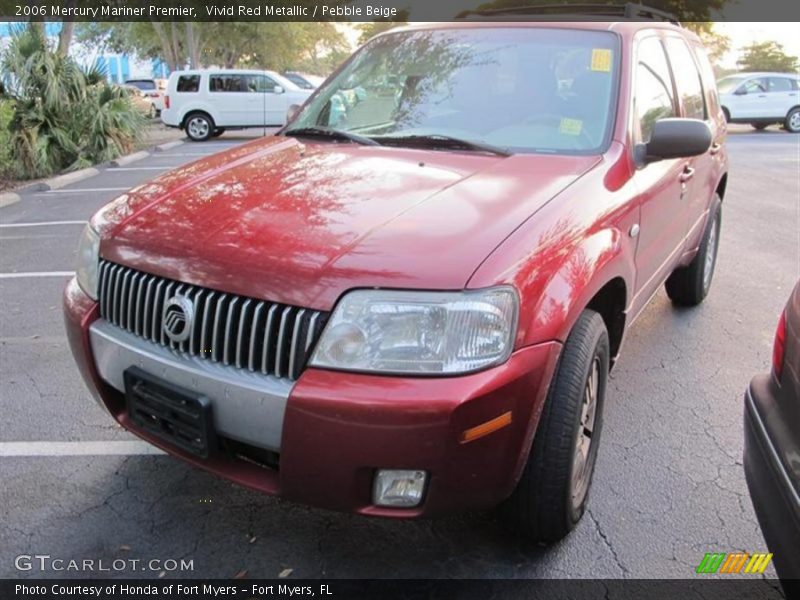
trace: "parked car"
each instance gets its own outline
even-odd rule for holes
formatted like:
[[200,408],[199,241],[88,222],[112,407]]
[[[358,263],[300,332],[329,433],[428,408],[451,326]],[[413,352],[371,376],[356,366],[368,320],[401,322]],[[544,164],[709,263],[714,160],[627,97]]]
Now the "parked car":
[[[701,40],[676,24],[631,19],[613,23],[474,22],[421,24],[381,34],[357,51],[278,134],[192,163],[127,193],[94,215],[81,238],[77,274],[65,290],[66,327],[76,362],[99,403],[126,429],[185,461],[249,487],[312,505],[376,516],[407,518],[498,506],[516,530],[545,543],[564,537],[584,514],[599,446],[609,371],[620,353],[625,333],[663,283],[674,304],[697,305],[707,296],[713,279],[727,179],[726,126]],[[172,110],[176,110],[175,91],[192,82],[184,97],[197,95],[210,75],[179,73],[170,81]],[[331,101],[358,87],[365,91],[333,128]],[[184,124],[199,108],[186,109],[171,122]],[[208,108],[208,130],[218,123]]]
[[120,87],[128,97],[135,108],[142,115],[151,118],[155,118],[155,111],[154,111],[151,99],[144,93],[136,87],[131,85],[121,85]]
[[752,501],[767,544],[774,556],[773,561],[779,577],[784,581],[794,580],[794,586],[800,585],[800,542],[800,283],[799,281],[779,319],[774,341],[771,373],[754,377],[745,395],[745,433],[744,469]]
[[770,125],[779,124],[786,130],[793,133],[800,133],[800,85],[797,74],[775,73],[742,73],[721,79],[717,84],[724,113],[728,122],[750,124],[759,131]]
[[320,86],[324,82],[324,78],[322,77],[311,75],[294,71],[285,71],[282,75],[297,85],[299,88],[307,90],[313,90]]
[[303,90],[279,74],[269,71],[217,69],[213,70],[179,71],[173,72],[169,78],[162,119],[165,125],[185,130],[188,137],[194,141],[204,141],[220,135],[227,129],[241,129],[250,127],[283,126],[287,120],[287,112],[290,106],[303,103],[312,92]]
[[147,114],[152,118],[158,117],[163,109],[164,93],[166,89],[166,81],[162,79],[139,78],[141,79],[126,79],[125,85],[133,87],[139,90],[144,98],[148,100]]

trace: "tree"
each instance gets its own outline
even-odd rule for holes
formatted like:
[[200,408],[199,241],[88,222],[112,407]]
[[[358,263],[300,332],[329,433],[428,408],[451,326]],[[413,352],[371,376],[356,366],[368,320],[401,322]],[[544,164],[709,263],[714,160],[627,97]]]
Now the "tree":
[[408,10],[402,10],[398,12],[398,21],[383,20],[361,23],[355,26],[360,32],[358,43],[360,45],[365,43],[375,36],[384,32],[400,26],[406,25],[409,12]]
[[730,49],[730,37],[715,31],[713,22],[688,22],[683,25],[693,31],[700,37],[706,49],[710,62],[716,67],[720,61]]
[[743,49],[743,54],[737,63],[741,70],[747,72],[765,71],[780,72],[793,72],[797,70],[798,66],[798,58],[785,53],[782,44],[772,41],[753,43]]
[[[650,7],[673,14],[684,23],[701,22],[708,22],[712,13],[720,11],[730,0],[696,0],[689,2],[682,0],[647,0],[644,4]],[[558,4],[550,0],[493,0],[479,6],[478,10],[486,10],[508,8],[514,8],[528,5],[532,6],[541,5],[557,5],[557,9],[549,11],[554,14],[569,12],[569,4],[586,5],[585,0],[567,0],[562,4]],[[598,5],[615,3],[610,0],[606,2],[597,2]]]

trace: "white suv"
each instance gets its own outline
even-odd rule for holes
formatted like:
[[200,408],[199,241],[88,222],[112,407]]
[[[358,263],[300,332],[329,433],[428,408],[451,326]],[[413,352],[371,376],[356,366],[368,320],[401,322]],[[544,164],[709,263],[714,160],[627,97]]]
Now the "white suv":
[[287,118],[287,111],[293,105],[302,105],[312,92],[300,88],[284,77],[271,71],[247,70],[213,69],[181,71],[173,72],[169,79],[161,117],[164,125],[184,129],[189,138],[195,141],[204,141],[220,135],[227,129],[285,125]]
[[779,123],[788,131],[795,133],[800,132],[800,85],[796,74],[761,72],[763,73],[743,73],[723,78],[717,83],[721,104],[727,120],[732,123],[747,123],[760,130],[772,124]]

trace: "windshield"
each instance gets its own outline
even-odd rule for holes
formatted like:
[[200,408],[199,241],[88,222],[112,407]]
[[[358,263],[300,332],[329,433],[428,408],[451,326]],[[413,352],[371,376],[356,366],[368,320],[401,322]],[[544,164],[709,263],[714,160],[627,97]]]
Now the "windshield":
[[302,89],[314,89],[314,86],[308,81],[298,74],[294,73],[284,73],[283,76],[295,84]]
[[324,127],[355,133],[387,143],[416,140],[428,136],[447,136],[498,147],[514,152],[585,153],[600,152],[606,144],[613,119],[612,102],[616,94],[619,51],[617,35],[608,32],[539,28],[499,28],[443,29],[386,34],[370,43],[307,105],[292,124],[292,128]]
[[125,82],[129,85],[134,86],[140,90],[144,91],[157,90],[156,85],[154,81],[150,80],[129,80]]
[[730,93],[742,83],[747,77],[745,76],[736,76],[734,77],[727,77],[722,79],[717,82],[718,93]]

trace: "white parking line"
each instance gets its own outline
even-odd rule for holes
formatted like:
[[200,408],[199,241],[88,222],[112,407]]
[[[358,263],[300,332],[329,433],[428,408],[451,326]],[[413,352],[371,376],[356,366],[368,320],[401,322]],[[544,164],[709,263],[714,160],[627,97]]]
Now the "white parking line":
[[192,156],[208,156],[212,153],[206,152],[200,153],[162,153],[158,156],[169,157]]
[[70,277],[76,274],[72,271],[64,272],[59,271],[57,272],[33,272],[11,273],[0,273],[0,279],[32,278],[55,277]]
[[[79,193],[104,192],[109,191],[123,191],[131,189],[131,185],[127,187],[92,188],[64,189],[52,190],[36,193],[36,195],[66,194]],[[121,168],[115,170],[122,170]]]
[[143,455],[161,455],[165,453],[159,449],[143,441],[96,441],[74,442],[54,442],[41,441],[37,442],[0,442],[0,457],[52,457],[75,456],[120,456]]
[[53,221],[49,222],[23,223],[0,224],[0,228],[18,228],[46,226],[73,225],[83,225],[87,223],[87,221]]
[[161,171],[178,168],[185,165],[185,163],[177,165],[169,165],[149,167],[125,167],[113,168],[113,172],[130,171]]

